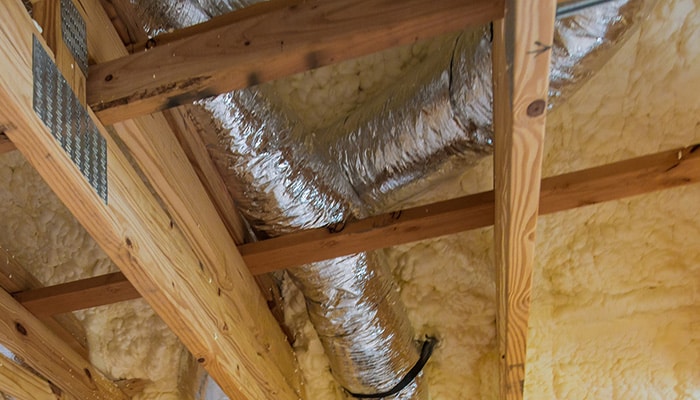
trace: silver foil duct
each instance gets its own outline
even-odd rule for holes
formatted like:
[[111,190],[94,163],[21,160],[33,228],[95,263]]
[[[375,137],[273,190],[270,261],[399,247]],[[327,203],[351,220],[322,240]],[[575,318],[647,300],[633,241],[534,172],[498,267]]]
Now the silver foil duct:
[[605,64],[615,52],[616,47],[634,32],[633,27],[638,26],[640,21],[648,15],[656,0],[615,0],[587,8],[569,17],[556,20],[550,76],[549,105],[550,108],[567,98]]
[[[200,132],[208,144],[213,145],[212,156],[221,170],[239,208],[259,233],[272,236],[305,228],[321,227],[341,222],[351,217],[363,214],[352,187],[338,175],[337,164],[324,164],[293,139],[295,135],[286,129],[291,121],[271,117],[276,108],[254,89],[238,91],[207,100],[189,108],[189,117],[199,122],[209,120]],[[404,377],[418,359],[418,349],[413,339],[413,333],[388,267],[380,263],[370,254],[359,254],[295,268],[287,271],[305,296],[309,315],[329,357],[333,374],[343,388],[356,393],[375,393],[390,389]],[[393,399],[427,399],[427,390],[419,378]]]
[[434,46],[440,51],[396,86],[388,99],[381,103],[369,104],[360,111],[339,122],[325,132],[311,133],[315,138],[312,152],[322,155],[327,164],[337,164],[371,214],[389,211],[395,203],[393,199],[417,191],[425,181],[421,179],[439,170],[447,162],[458,165],[460,171],[492,152],[492,131],[491,114],[492,92],[489,29],[480,27],[443,40],[442,46]]
[[[237,91],[201,102],[188,108],[189,115],[199,126],[239,208],[260,235],[275,236],[301,229],[331,225],[356,217],[387,210],[400,198],[419,188],[426,177],[445,173],[445,164],[459,170],[492,151],[491,114],[492,93],[489,33],[487,29],[476,29],[451,38],[444,38],[443,50],[391,88],[391,94],[342,119],[324,132],[308,131],[296,117],[285,112],[257,89]],[[359,254],[293,269],[290,274],[304,293],[310,317],[319,334],[338,382],[348,390],[359,393],[371,393],[389,389],[404,376],[419,357],[412,330],[387,267],[370,254]],[[553,95],[560,97],[589,77],[616,42],[620,40],[648,1],[620,0],[607,5],[604,18],[595,10],[589,10],[558,23],[553,58]],[[185,0],[158,1],[134,0],[151,34],[193,24],[247,3]],[[427,399],[427,388],[419,378],[394,399]]]
[[[493,141],[492,114],[491,50],[490,33],[487,29],[476,29],[462,33],[444,54],[452,57],[443,57],[430,65],[433,69],[427,79],[418,75],[413,83],[407,82],[397,85],[391,98],[380,104],[370,104],[324,132],[309,134],[316,138],[331,138],[317,142],[313,149],[329,163],[337,162],[371,214],[394,210],[403,199],[423,190],[440,176],[458,175],[485,155],[491,154]],[[550,89],[550,108],[568,97],[594,74],[612,55],[617,46],[634,32],[633,28],[646,15],[656,0],[616,0],[583,10],[571,16],[556,21],[553,47]]]

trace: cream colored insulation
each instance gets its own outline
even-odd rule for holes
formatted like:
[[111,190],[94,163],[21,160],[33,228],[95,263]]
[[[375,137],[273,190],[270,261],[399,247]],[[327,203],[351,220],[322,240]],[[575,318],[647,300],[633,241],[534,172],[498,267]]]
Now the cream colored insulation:
[[[700,399],[700,257],[700,186],[696,185],[541,217],[533,286],[525,399]],[[700,142],[700,1],[662,0],[640,30],[587,85],[548,116],[544,171],[547,176]],[[495,399],[497,363],[495,351],[495,294],[491,227],[444,238],[383,250],[402,289],[402,298],[417,335],[436,332],[441,342],[426,370],[432,399]],[[309,379],[307,390],[319,399],[338,399],[325,363],[319,355],[318,344],[304,336],[308,328],[298,312],[292,322],[301,338],[297,353]],[[485,159],[457,180],[435,182],[430,191],[406,201],[406,206],[491,189],[492,185],[491,159]]]
[[[116,268],[94,241],[72,216],[34,170],[18,152],[0,155],[0,244],[45,285],[51,285],[116,271]],[[138,378],[153,381],[136,400],[156,399],[173,400],[184,398],[181,393],[192,392],[189,373],[180,378],[180,371],[188,371],[191,367],[191,357],[179,341],[144,300],[136,300],[87,310],[76,313],[86,330],[92,363],[108,376],[114,379]]]
[[[525,394],[527,399],[700,399],[700,243],[700,186],[696,185],[541,217],[539,222],[536,266],[533,284]],[[588,84],[548,116],[544,169],[545,176],[700,142],[700,0],[661,0],[647,23]],[[492,228],[382,250],[393,269],[417,334],[435,334],[442,340],[426,370],[433,400],[495,399],[496,377]],[[46,284],[51,284],[115,270],[109,261],[17,152],[0,156],[0,242]],[[138,399],[184,399],[188,384],[190,359],[180,344],[143,301],[135,301],[78,313],[87,328],[93,362],[113,378],[142,378],[155,380]],[[291,286],[286,286],[288,320],[297,335],[296,347],[311,399],[338,399],[341,395],[330,375],[323,351],[302,309],[303,301]],[[491,161],[487,158],[457,180],[435,182],[430,192],[414,197],[404,204],[416,204],[491,188]]]

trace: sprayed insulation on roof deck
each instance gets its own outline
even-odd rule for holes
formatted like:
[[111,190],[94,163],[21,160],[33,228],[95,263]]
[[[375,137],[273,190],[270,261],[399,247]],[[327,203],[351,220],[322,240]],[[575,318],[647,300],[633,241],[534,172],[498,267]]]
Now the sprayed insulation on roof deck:
[[[696,185],[551,215],[540,219],[532,297],[525,399],[700,399],[700,250],[700,188]],[[700,1],[661,1],[641,29],[593,80],[548,116],[544,171],[547,176],[700,142],[700,12]],[[432,399],[496,399],[497,363],[495,351],[495,288],[493,272],[492,228],[488,228],[382,251],[392,265],[417,334],[436,334],[443,340],[426,369]],[[410,199],[406,204],[418,204],[492,188],[491,159],[486,159],[455,181],[436,182],[430,193]],[[321,400],[342,398],[330,382],[322,378],[328,365],[320,358],[318,343],[300,339],[298,354],[303,367],[314,366],[308,390]],[[303,323],[294,321],[304,332],[309,330]]]
[[[533,284],[525,397],[531,399],[700,399],[700,206],[700,189],[697,185],[546,216],[540,219],[535,274]],[[700,142],[700,0],[661,0],[647,23],[584,88],[548,116],[544,169],[545,176]],[[436,334],[442,342],[426,368],[432,399],[493,399],[496,395],[495,312],[492,229],[488,228],[381,251],[392,266],[417,334]],[[17,152],[0,156],[0,242],[43,282],[50,284],[113,271],[114,267]],[[188,399],[189,357],[174,336],[142,301],[104,307],[79,313],[87,329],[94,364],[114,378],[141,378],[155,380],[138,399]],[[342,393],[331,380],[322,348],[304,314],[303,299],[287,284],[288,320],[297,334],[296,347],[311,399],[342,399]],[[409,205],[491,188],[491,161],[487,158],[457,180],[436,182],[430,192],[406,201]]]

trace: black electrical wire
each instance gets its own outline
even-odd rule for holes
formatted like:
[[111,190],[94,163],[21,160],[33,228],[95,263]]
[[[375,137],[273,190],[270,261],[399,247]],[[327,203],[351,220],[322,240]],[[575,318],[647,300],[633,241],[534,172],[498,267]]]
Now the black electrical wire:
[[346,389],[345,390],[348,394],[356,398],[363,399],[378,399],[392,396],[399,393],[413,381],[421,371],[433,353],[434,348],[437,343],[436,339],[431,337],[427,337],[423,344],[419,360],[416,363],[402,380],[397,383],[393,388],[385,392],[373,394],[362,394],[354,393]]

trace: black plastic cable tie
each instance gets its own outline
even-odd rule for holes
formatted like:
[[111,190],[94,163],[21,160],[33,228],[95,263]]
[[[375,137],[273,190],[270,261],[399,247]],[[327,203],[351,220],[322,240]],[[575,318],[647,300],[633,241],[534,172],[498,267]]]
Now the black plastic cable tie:
[[402,380],[397,383],[393,388],[385,392],[373,394],[364,394],[354,393],[346,389],[345,390],[348,394],[356,398],[365,399],[378,399],[388,397],[397,394],[414,381],[414,380],[422,370],[432,354],[437,341],[435,338],[427,337],[423,344],[419,360],[416,363]]

